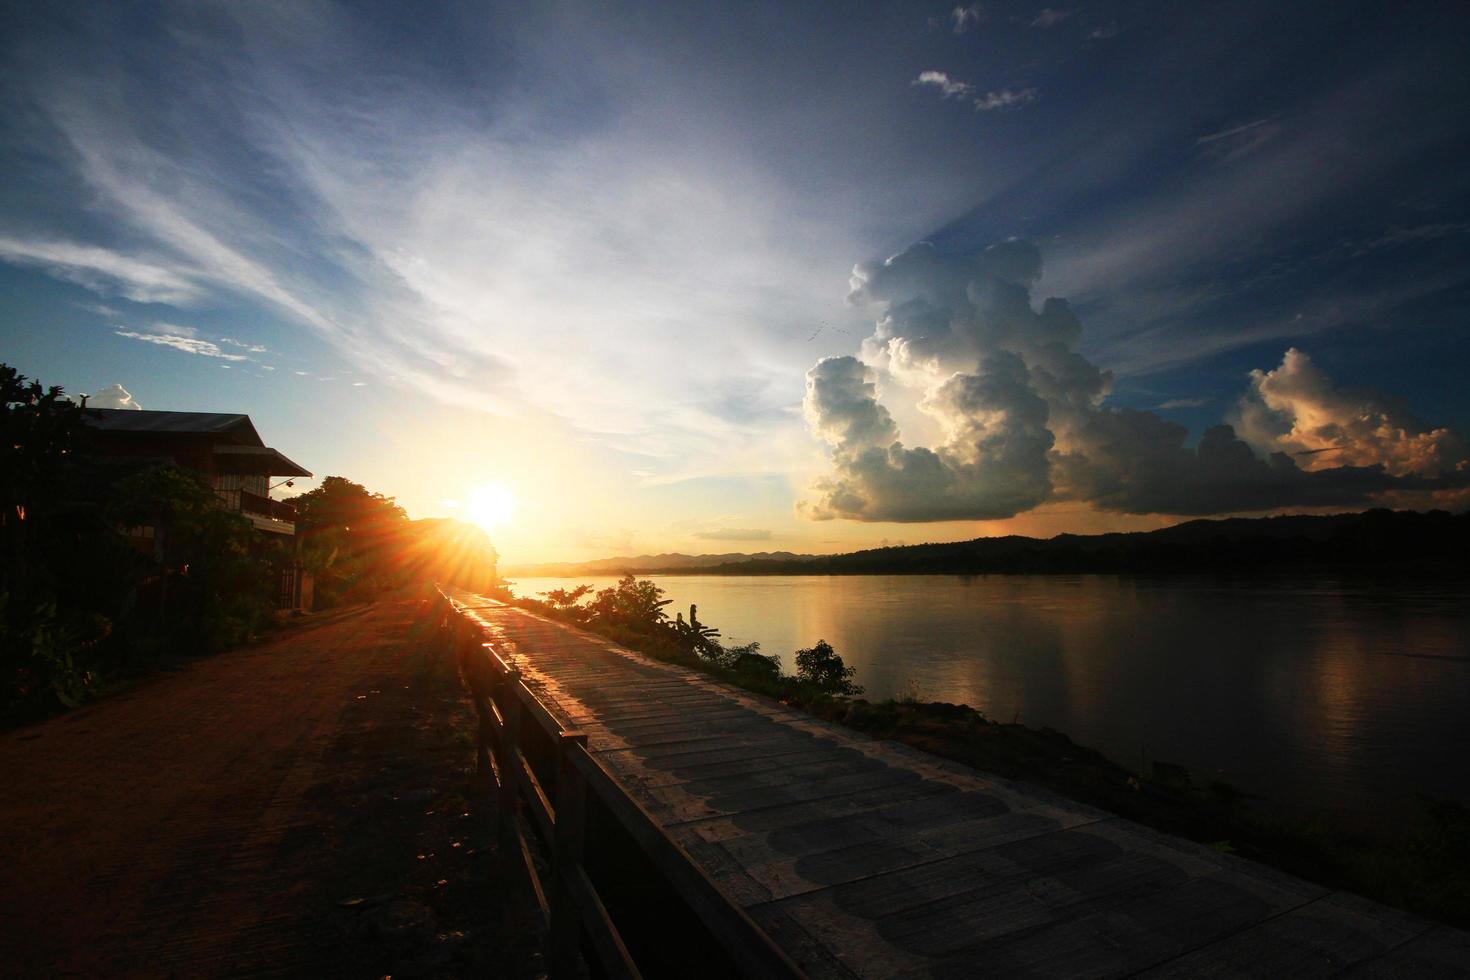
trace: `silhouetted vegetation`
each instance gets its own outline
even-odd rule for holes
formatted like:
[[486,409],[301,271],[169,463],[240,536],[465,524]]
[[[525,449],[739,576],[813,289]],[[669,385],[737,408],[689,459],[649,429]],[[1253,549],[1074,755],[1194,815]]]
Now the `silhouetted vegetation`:
[[682,564],[654,571],[676,574],[761,575],[814,574],[1158,573],[1242,570],[1253,572],[1321,568],[1370,572],[1438,573],[1470,571],[1470,514],[1453,515],[1445,511],[1416,512],[1378,509],[1356,514],[1197,520],[1150,532],[1085,535],[1063,534],[1046,540],[1012,535],[958,542],[889,547],[829,556],[752,560],[697,567]]
[[347,603],[373,601],[382,593],[433,581],[486,594],[499,588],[496,551],[483,530],[459,521],[439,519],[411,520],[394,500],[340,476],[327,476],[317,488],[295,498],[303,560],[315,577],[316,606],[319,610]]
[[[60,387],[47,387],[0,363],[0,723],[28,719],[96,697],[109,682],[173,659],[216,652],[248,641],[278,621],[276,592],[282,569],[297,559],[292,536],[256,533],[248,520],[223,508],[204,474],[141,458],[90,456],[86,410],[68,400]],[[305,563],[317,573],[321,606],[368,599],[382,590],[436,581],[487,592],[498,586],[495,551],[482,531],[456,521],[411,521],[393,501],[339,477],[329,477],[320,488],[297,499]]]
[[[248,521],[220,509],[212,491],[200,475],[136,460],[99,459],[85,455],[85,410],[67,400],[59,387],[46,387],[0,364],[0,499],[0,530],[4,559],[0,569],[0,715],[13,720],[76,704],[98,693],[108,677],[184,652],[205,653],[241,642],[272,619],[271,570],[284,554],[274,543],[253,540]],[[142,524],[158,527],[157,537],[141,540],[130,533]]]
[[727,647],[718,641],[719,631],[699,622],[696,606],[691,605],[687,622],[680,613],[671,621],[664,609],[671,603],[654,582],[627,575],[617,585],[596,592],[587,604],[579,601],[593,592],[589,585],[546,592],[544,601],[526,597],[517,600],[520,604],[601,634],[622,644],[661,659],[702,670],[767,695],[802,704],[860,693],[861,689],[851,682],[855,669],[846,666],[830,645],[820,639],[814,648],[797,653],[797,675],[782,674],[780,656],[761,654],[758,643]]

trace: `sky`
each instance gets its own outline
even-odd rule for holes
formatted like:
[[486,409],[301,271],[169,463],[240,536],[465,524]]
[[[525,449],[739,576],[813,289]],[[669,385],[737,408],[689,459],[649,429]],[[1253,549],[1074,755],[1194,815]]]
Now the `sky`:
[[1470,14],[1457,4],[663,4],[346,4],[290,3],[0,5],[0,361],[101,404],[250,414],[266,441],[317,475],[342,475],[398,499],[414,517],[467,515],[489,485],[514,495],[515,517],[492,532],[509,563],[659,552],[831,551],[989,535],[1147,529],[1194,517],[1394,506],[1466,508],[1470,273]]

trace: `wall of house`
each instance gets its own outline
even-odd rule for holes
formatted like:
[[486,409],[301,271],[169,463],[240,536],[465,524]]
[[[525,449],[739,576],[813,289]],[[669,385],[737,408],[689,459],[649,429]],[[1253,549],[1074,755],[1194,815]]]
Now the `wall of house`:
[[216,490],[224,490],[228,491],[243,490],[253,493],[263,497],[268,496],[269,484],[269,477],[264,475],[242,474],[216,474],[213,478],[213,485]]

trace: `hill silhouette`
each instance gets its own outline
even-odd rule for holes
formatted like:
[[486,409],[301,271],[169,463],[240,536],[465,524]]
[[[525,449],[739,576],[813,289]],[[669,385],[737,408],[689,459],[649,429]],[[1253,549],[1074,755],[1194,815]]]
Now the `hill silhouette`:
[[1088,535],[1063,534],[1047,539],[1010,535],[955,542],[888,547],[835,555],[646,556],[563,566],[564,570],[540,575],[641,574],[782,575],[803,574],[932,574],[1250,571],[1321,568],[1448,573],[1470,573],[1470,514],[1379,510],[1360,513],[1195,520],[1155,531]]

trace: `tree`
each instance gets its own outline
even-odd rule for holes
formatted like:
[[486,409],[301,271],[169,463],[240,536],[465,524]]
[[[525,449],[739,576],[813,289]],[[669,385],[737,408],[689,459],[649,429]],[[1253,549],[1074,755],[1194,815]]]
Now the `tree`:
[[35,547],[43,540],[50,512],[61,496],[71,455],[80,439],[84,424],[82,409],[68,400],[59,386],[44,388],[38,380],[27,378],[8,365],[0,363],[0,548],[0,595],[11,596],[11,612],[24,612],[45,597],[45,570],[33,568]]
[[295,498],[298,530],[306,563],[317,577],[316,588],[320,605],[328,605],[359,592],[373,597],[382,587],[396,583],[395,556],[401,553],[403,529],[408,522],[406,512],[391,498],[367,490],[364,486],[339,476],[327,476],[319,487]]
[[631,573],[620,579],[618,585],[599,591],[587,607],[591,616],[606,623],[648,633],[654,632],[667,623],[667,616],[662,609],[672,601],[663,599],[663,590],[650,580],[638,580]]
[[809,684],[826,693],[841,695],[855,695],[862,693],[862,688],[850,680],[856,673],[856,668],[846,666],[841,658],[825,640],[819,640],[815,647],[799,650],[795,656],[798,681]]

